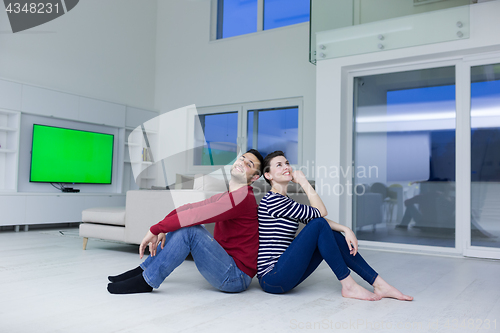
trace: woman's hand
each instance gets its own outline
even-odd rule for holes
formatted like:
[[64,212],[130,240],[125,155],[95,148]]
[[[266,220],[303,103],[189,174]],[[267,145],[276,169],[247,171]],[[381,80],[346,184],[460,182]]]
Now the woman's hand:
[[156,249],[157,247],[153,245],[159,244],[158,243],[158,236],[151,233],[151,231],[148,231],[148,232],[141,242],[139,250],[140,258],[142,259],[143,257],[145,248],[149,245],[149,248],[151,256],[155,256],[156,254]]
[[350,254],[354,256],[357,254],[358,248],[358,241],[353,231],[349,228],[345,226],[339,224],[327,218],[324,219],[329,223],[331,229],[338,232],[344,233],[344,236],[350,251]]
[[292,182],[300,184],[304,184],[304,180],[305,182],[309,182],[308,181],[304,174],[301,170],[295,170],[291,171],[292,175]]
[[358,248],[358,241],[354,233],[351,229],[347,228],[344,229],[346,230],[343,230],[345,237],[347,243],[350,251],[350,254],[354,256],[357,254]]
[[307,179],[303,172],[299,170],[292,170],[292,182],[297,183],[300,185],[306,194],[310,203],[310,206],[317,208],[320,212],[321,217],[325,217],[328,213],[326,208],[323,202],[320,197],[312,186]]

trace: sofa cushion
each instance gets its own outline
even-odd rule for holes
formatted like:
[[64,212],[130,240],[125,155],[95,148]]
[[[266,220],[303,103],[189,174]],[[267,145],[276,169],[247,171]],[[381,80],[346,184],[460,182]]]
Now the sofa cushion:
[[79,237],[95,238],[107,240],[121,241],[125,241],[125,228],[116,226],[91,223],[82,223],[79,227]]
[[175,189],[193,189],[194,183],[194,177],[180,174],[176,174],[176,178]]
[[86,209],[82,211],[82,222],[90,222],[102,224],[125,226],[125,207],[98,207]]

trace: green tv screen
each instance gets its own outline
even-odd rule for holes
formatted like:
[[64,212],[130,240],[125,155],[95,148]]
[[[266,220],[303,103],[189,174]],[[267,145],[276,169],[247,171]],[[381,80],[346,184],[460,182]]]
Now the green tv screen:
[[111,184],[112,176],[113,146],[114,136],[110,134],[99,133],[63,128],[34,124],[33,133],[30,178],[30,182],[67,183]]

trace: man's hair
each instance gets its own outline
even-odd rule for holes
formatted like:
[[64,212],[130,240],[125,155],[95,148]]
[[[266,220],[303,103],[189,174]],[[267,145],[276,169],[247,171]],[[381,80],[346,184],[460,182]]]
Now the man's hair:
[[[262,166],[263,174],[270,171],[270,165],[271,161],[274,157],[281,156],[285,157],[284,153],[281,151],[276,151],[269,153],[264,159],[264,161]],[[265,181],[270,185],[272,185],[270,181],[264,176]]]
[[260,167],[258,171],[259,173],[259,178],[262,174],[263,176],[263,169],[264,159],[260,153],[255,149],[251,149],[246,152],[246,153],[250,153],[257,157],[260,163]]

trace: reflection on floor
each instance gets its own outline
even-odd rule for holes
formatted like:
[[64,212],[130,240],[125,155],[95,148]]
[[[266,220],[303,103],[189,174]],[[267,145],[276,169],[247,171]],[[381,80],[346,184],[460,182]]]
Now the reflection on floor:
[[477,223],[484,232],[476,230],[472,230],[471,239],[472,245],[474,246],[495,247],[500,248],[500,218],[497,212],[494,216],[489,217],[485,214],[481,217],[481,221]]
[[363,240],[406,244],[448,247],[455,247],[455,229],[437,229],[415,228],[413,221],[407,229],[396,228],[396,225],[384,224],[379,224],[374,228],[371,226],[363,227],[357,231],[357,236],[359,240]]
[[[378,224],[375,228],[368,226],[358,229],[356,234],[359,240],[376,241],[381,242],[431,246],[448,247],[455,247],[455,230],[444,228],[420,228],[416,227],[413,221],[407,229],[401,228],[397,228],[395,224]],[[474,246],[496,247],[500,247],[500,230],[492,230],[490,227],[490,231],[487,235],[477,230],[472,230],[471,236]]]

